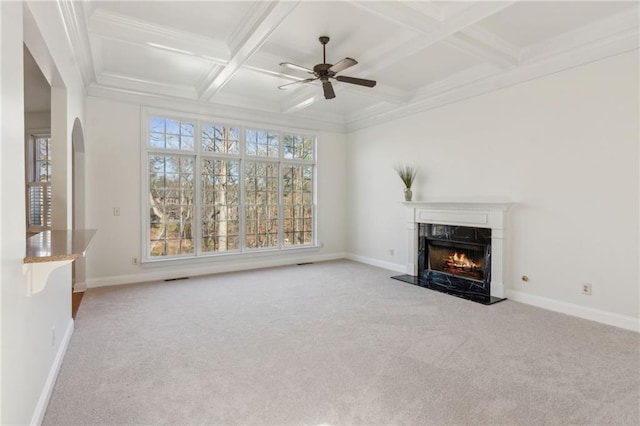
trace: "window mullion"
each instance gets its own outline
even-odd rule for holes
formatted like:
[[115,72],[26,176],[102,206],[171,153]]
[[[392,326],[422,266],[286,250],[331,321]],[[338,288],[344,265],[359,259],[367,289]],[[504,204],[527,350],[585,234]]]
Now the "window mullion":
[[284,174],[282,159],[282,150],[280,150],[280,158],[278,162],[278,169],[279,173],[278,180],[278,247],[283,249],[284,245],[284,209],[283,205],[284,203],[283,196],[284,192],[283,188],[284,184],[283,174]]
[[240,143],[239,150],[240,148],[239,171],[240,169],[239,184],[240,191],[239,198],[239,206],[238,210],[239,218],[239,236],[240,242],[239,246],[241,252],[245,252],[247,250],[246,239],[246,228],[245,230],[246,222],[246,188],[245,184],[246,174],[245,148],[246,144],[246,127],[240,127]]
[[193,217],[195,230],[196,230],[194,239],[195,249],[194,251],[196,256],[202,255],[202,198],[203,198],[201,181],[202,165],[201,166],[202,158],[201,147],[202,143],[201,138],[201,123],[199,120],[195,122],[194,139],[194,157],[194,191],[193,198],[194,212]]

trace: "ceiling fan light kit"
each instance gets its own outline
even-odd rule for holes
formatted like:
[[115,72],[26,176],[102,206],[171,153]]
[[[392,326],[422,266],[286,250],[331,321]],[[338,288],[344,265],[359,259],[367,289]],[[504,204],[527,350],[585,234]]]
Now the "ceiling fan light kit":
[[336,74],[358,63],[355,59],[347,57],[339,61],[335,64],[326,63],[326,44],[329,42],[330,38],[326,36],[322,36],[318,38],[323,47],[323,63],[316,65],[311,69],[298,65],[286,62],[281,63],[279,65],[292,69],[309,73],[314,75],[314,77],[301,80],[279,86],[278,89],[286,89],[293,85],[308,83],[317,80],[321,80],[325,99],[331,99],[335,98],[335,93],[332,85],[330,79],[334,79],[338,81],[368,87],[374,87],[377,81],[345,76],[338,76]]

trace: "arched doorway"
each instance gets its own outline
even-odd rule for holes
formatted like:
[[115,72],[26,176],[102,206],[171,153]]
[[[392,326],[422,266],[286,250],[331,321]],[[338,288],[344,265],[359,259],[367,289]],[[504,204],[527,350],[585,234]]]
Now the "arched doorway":
[[[83,128],[80,119],[76,117],[73,124],[72,135],[72,230],[80,230],[86,228],[85,217],[85,145]],[[86,290],[85,258],[81,257],[74,262],[73,275],[73,286],[74,292],[82,292]]]

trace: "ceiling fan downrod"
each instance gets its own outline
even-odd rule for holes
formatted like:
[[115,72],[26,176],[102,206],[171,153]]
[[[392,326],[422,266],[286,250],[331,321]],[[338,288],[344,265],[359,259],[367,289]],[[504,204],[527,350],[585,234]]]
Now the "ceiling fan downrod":
[[326,36],[321,36],[320,35],[319,40],[323,46],[323,63],[326,64],[326,45],[330,40],[330,38]]

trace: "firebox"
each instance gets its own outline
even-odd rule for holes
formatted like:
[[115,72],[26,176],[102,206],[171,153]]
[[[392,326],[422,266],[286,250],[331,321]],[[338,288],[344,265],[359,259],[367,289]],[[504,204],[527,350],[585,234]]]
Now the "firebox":
[[427,260],[428,270],[441,272],[482,282],[484,282],[484,259],[487,254],[486,252],[488,247],[451,242],[428,241]]

